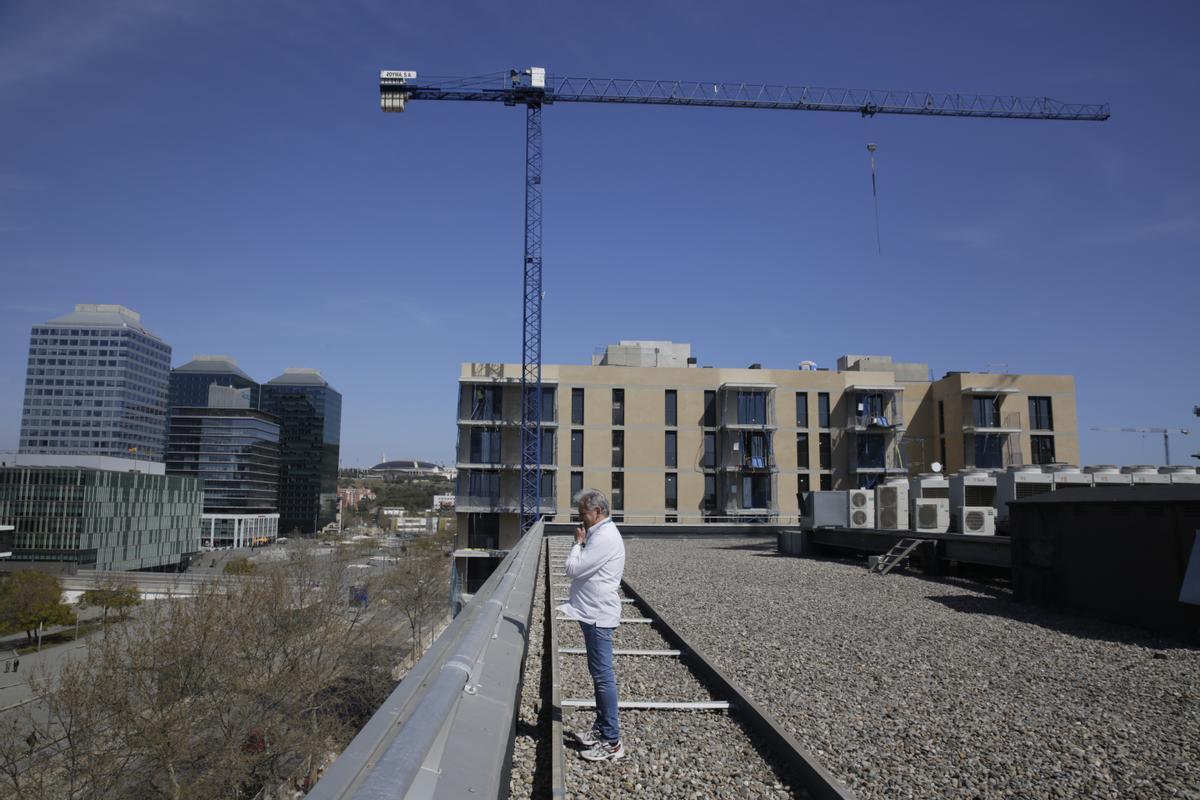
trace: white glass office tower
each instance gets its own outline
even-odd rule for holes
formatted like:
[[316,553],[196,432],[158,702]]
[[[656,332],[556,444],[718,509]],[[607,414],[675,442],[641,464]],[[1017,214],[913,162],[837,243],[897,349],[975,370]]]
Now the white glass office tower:
[[171,348],[141,324],[140,315],[120,305],[78,304],[73,312],[32,328],[19,447],[21,454],[63,454],[102,455],[162,462],[165,448],[168,377],[170,372]]

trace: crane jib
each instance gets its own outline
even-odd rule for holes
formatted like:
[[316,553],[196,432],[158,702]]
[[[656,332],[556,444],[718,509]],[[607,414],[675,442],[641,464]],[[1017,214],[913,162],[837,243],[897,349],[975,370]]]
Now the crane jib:
[[386,95],[402,95],[405,100],[437,100],[495,102],[511,105],[545,105],[572,102],[847,112],[871,116],[879,114],[1082,121],[1103,121],[1111,117],[1108,104],[1073,104],[1042,97],[973,95],[958,93],[778,86],[772,85],[564,78],[549,80],[546,88],[520,84],[478,85],[466,80],[448,79],[443,83],[414,83],[391,78],[380,80],[380,92]]

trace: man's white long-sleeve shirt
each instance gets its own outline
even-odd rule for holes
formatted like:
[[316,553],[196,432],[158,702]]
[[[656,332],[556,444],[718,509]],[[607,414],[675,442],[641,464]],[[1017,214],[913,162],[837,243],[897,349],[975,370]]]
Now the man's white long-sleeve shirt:
[[606,628],[615,627],[619,624],[621,613],[619,590],[625,559],[625,549],[619,530],[609,517],[588,529],[583,546],[575,543],[566,560],[565,573],[572,579],[568,602],[557,608],[567,617]]

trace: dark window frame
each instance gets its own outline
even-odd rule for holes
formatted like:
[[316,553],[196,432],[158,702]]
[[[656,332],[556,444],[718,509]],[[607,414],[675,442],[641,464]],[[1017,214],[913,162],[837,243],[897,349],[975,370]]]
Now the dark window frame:
[[717,415],[716,390],[704,390],[704,406],[702,420],[702,427],[717,427]]
[[1029,410],[1030,430],[1049,431],[1054,431],[1052,400],[1050,396],[1030,396],[1028,400]]
[[585,417],[585,389],[576,387],[578,388],[572,388],[571,403],[571,424],[576,425],[583,425]]
[[809,437],[809,433],[805,431],[797,432],[796,440],[797,458],[797,468],[802,469],[806,469],[810,467]]
[[612,391],[612,426],[623,426],[625,418],[625,393],[623,388],[614,388]]
[[571,466],[576,467],[583,467],[585,441],[584,440],[584,432],[581,430],[573,430],[571,433]]
[[821,470],[832,470],[832,437],[831,433],[818,433],[818,446],[819,456],[818,463]]
[[1031,449],[1031,463],[1037,465],[1051,464],[1056,463],[1056,449],[1053,435],[1035,435],[1030,435]]

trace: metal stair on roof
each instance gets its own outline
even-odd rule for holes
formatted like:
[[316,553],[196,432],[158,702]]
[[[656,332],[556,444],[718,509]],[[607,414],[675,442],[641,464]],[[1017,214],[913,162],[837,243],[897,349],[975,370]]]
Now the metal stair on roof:
[[885,575],[908,558],[915,549],[929,540],[917,538],[902,538],[894,546],[871,567],[871,572],[876,572],[881,575]]

